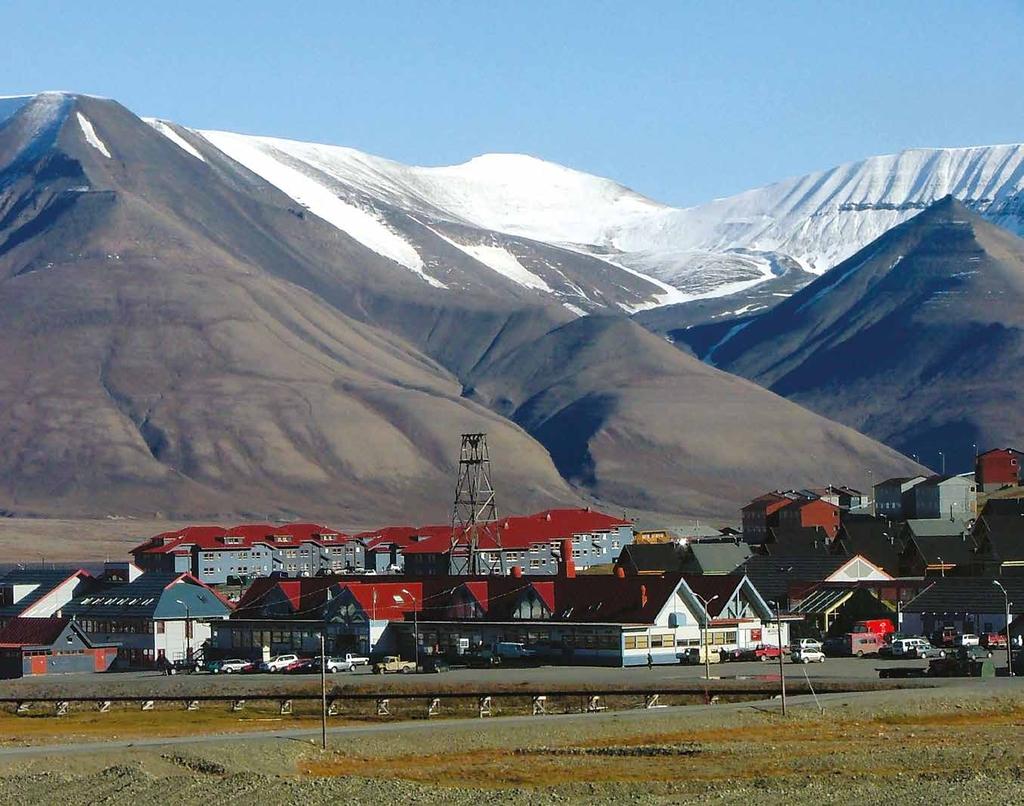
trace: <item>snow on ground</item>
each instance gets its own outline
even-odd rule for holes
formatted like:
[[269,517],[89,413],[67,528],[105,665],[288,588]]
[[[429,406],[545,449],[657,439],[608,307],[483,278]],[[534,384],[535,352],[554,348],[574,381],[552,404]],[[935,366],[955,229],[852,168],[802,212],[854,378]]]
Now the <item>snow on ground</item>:
[[442,240],[501,275],[524,287],[549,293],[554,293],[553,289],[539,276],[530,271],[520,263],[514,254],[499,245],[473,244],[462,244],[420,221],[419,223]]
[[447,288],[444,284],[427,274],[421,257],[414,247],[371,211],[345,201],[318,179],[285,162],[282,154],[260,139],[231,133],[206,131],[201,134],[226,154],[276,187],[298,203],[376,253],[410,270],[430,285],[437,288]]
[[190,155],[201,161],[206,161],[197,149],[196,149],[183,138],[166,122],[153,118],[143,118],[144,121],[159,133],[163,135],[173,143]]
[[94,148],[107,158],[111,160],[111,153],[103,142],[96,133],[91,121],[80,112],[76,112],[76,117],[79,124],[88,144]]
[[567,302],[563,302],[562,305],[571,312],[580,317],[586,316],[587,312],[579,307]]

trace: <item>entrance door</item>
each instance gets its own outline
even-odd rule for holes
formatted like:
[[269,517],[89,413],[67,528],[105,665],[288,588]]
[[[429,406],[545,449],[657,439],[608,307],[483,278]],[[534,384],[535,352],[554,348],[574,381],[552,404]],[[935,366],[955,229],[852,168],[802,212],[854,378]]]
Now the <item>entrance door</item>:
[[31,669],[30,673],[33,675],[45,675],[47,671],[47,657],[44,655],[31,656]]

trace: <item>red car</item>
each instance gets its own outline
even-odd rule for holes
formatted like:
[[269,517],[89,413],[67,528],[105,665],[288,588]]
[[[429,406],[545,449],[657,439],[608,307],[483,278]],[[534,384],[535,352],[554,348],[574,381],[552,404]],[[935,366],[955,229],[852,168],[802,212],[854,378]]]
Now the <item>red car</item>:
[[980,639],[981,645],[988,649],[1001,648],[1005,649],[1007,645],[1007,639],[1005,634],[998,632],[990,632],[982,635]]
[[312,666],[313,662],[312,659],[299,659],[289,664],[282,669],[282,672],[288,674],[297,674],[310,673],[313,671]]
[[737,661],[756,661],[767,662],[778,659],[781,653],[779,647],[762,644],[752,648],[737,649],[731,655],[730,660]]

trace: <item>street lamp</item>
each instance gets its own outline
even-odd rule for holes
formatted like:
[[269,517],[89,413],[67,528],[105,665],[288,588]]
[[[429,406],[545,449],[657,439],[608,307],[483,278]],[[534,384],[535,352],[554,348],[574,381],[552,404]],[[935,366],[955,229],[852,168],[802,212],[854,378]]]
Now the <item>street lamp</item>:
[[993,584],[1000,589],[1004,597],[1005,605],[1006,626],[1005,630],[1006,634],[1007,644],[1006,650],[1007,652],[1008,676],[1013,677],[1014,673],[1012,662],[1012,649],[1010,637],[1010,603],[1007,592],[1003,585],[997,580],[993,580]]
[[185,630],[186,644],[186,660],[190,661],[192,657],[191,638],[191,633],[190,610],[189,605],[181,600],[176,600],[176,602],[184,607],[186,616]]
[[782,644],[781,615],[781,603],[775,601],[776,613],[777,639],[779,647],[779,661],[782,711],[783,716],[787,716],[786,688],[785,686],[784,665],[784,656]]
[[710,661],[708,641],[709,614],[708,609],[708,605],[719,598],[718,594],[709,599],[705,599],[698,594],[694,593],[694,595],[701,603],[703,607],[705,618],[703,623],[702,636],[702,642],[704,649],[705,659],[706,679],[710,680]]
[[408,596],[412,604],[413,610],[414,632],[414,654],[415,666],[418,671],[419,668],[419,647],[418,624],[418,611],[416,605],[416,600],[413,594],[406,589],[402,589],[400,592]]
[[943,451],[937,451],[941,459],[941,475],[945,475],[946,470],[945,459],[945,455]]

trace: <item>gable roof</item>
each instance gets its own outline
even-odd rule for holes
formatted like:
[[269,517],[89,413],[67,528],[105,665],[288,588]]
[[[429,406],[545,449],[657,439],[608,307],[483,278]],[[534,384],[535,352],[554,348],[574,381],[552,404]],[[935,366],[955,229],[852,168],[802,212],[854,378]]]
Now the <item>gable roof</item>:
[[[322,545],[326,542],[334,545],[348,539],[348,535],[331,528],[312,523],[290,523],[277,525],[263,524],[244,524],[231,527],[213,526],[188,526],[178,530],[157,534],[132,550],[133,554],[164,554],[185,551],[191,552],[194,547],[203,551],[236,550],[249,548],[258,543],[280,545],[280,541],[272,538],[287,538],[285,545],[290,543],[296,545],[306,542]],[[324,542],[324,535],[333,538]],[[237,542],[226,542],[233,537]]]
[[923,536],[911,536],[909,543],[913,544],[921,556],[928,565],[940,565],[946,568],[969,564],[974,558],[974,541],[969,538],[965,540],[962,536]]
[[725,542],[697,542],[689,544],[690,560],[684,564],[684,569],[688,572],[713,575],[722,574],[730,574],[736,571],[753,553],[749,545],[741,541],[729,541]]
[[69,616],[44,618],[13,618],[0,631],[0,647],[50,646],[58,639],[70,622]]
[[802,557],[828,553],[831,542],[828,531],[819,526],[801,527],[775,527],[769,528],[769,535],[771,539],[762,545],[765,551],[775,557],[792,556]]
[[13,569],[0,578],[0,586],[15,585],[36,585],[35,589],[29,592],[18,601],[8,605],[0,606],[0,618],[19,616],[71,578],[78,577],[84,580],[93,580],[93,576],[84,570],[68,568],[58,569]]
[[[62,609],[65,614],[90,618],[124,618],[161,619],[171,615],[180,619],[179,611],[184,609],[175,606],[179,597],[188,599],[191,615],[196,618],[225,615],[231,611],[232,605],[214,590],[187,573],[172,574],[149,571],[132,581],[107,584],[74,599]],[[171,594],[172,587],[178,589]]]
[[851,558],[826,554],[816,555],[799,555],[780,557],[761,555],[753,555],[738,569],[738,573],[745,573],[758,591],[766,600],[778,602],[779,598],[787,596],[791,585],[799,583],[815,583],[823,581],[849,562]]
[[841,524],[839,533],[831,548],[833,553],[843,552],[848,555],[859,554],[892,575],[898,574],[900,557],[905,543],[897,524],[884,519],[871,516],[848,516]]
[[[978,577],[948,576],[939,579],[903,607],[903,612],[938,614],[997,614],[1005,612],[1006,599],[990,577]],[[998,581],[1005,587],[1011,604],[1011,614],[1024,612],[1024,577],[1001,577]]]
[[905,522],[905,527],[910,534],[916,537],[960,537],[968,530],[973,522],[974,518],[958,518],[951,520],[946,517],[929,519],[910,519]]
[[682,570],[688,554],[686,547],[674,542],[664,543],[628,544],[621,551],[615,565],[632,574],[669,571],[678,572]]
[[990,546],[992,555],[1001,562],[1019,562],[1024,561],[1024,516],[1012,514],[1008,515],[985,515],[980,518],[975,528],[975,536],[983,535]]

